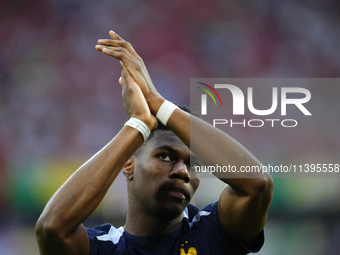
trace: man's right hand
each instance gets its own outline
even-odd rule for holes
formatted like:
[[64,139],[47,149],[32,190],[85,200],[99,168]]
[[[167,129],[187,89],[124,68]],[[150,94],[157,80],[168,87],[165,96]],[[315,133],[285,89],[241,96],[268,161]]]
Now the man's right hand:
[[96,45],[96,49],[102,52],[107,55],[111,56],[121,61],[121,64],[125,66],[127,70],[135,82],[140,88],[144,96],[152,114],[155,116],[159,108],[164,101],[164,99],[159,93],[154,86],[146,68],[142,59],[136,52],[130,43],[121,38],[118,34],[114,33],[112,30],[109,32],[111,39],[102,39],[98,40],[98,45]]

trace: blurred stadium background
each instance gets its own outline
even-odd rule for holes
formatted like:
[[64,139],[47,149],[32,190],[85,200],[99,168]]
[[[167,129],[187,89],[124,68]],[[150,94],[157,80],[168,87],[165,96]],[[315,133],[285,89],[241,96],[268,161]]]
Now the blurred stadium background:
[[[39,253],[34,234],[34,225],[46,202],[67,177],[115,135],[126,118],[118,82],[120,75],[120,66],[118,62],[99,53],[94,48],[98,38],[108,38],[108,31],[112,29],[132,43],[145,62],[156,86],[167,99],[183,104],[189,104],[189,83],[191,77],[317,77],[321,78],[340,77],[340,2],[336,0],[233,0],[143,1],[131,0],[123,1],[37,0],[2,0],[0,6],[0,255],[34,255]],[[339,212],[340,190],[339,179],[275,179],[275,192],[266,229],[266,242],[259,255],[297,254],[301,255],[340,254],[340,229]],[[277,134],[257,136],[246,135],[248,144],[256,147],[256,155],[266,155],[283,164],[290,155],[273,155],[267,141],[273,138],[279,147],[282,140],[293,157],[308,157],[311,146],[321,146],[326,154],[338,160],[340,149],[340,136],[337,128],[340,124],[340,100],[334,100],[331,130],[311,126],[314,131],[295,136],[290,140]],[[89,227],[108,221],[116,225],[123,225],[126,208],[126,190],[124,177],[120,175],[100,207],[86,223]],[[202,206],[216,199],[223,185],[212,179],[204,179],[195,198],[196,205]],[[340,94],[338,89],[327,92],[320,86],[320,93],[327,101],[327,96],[338,98]],[[323,119],[316,119],[314,123],[322,123]]]

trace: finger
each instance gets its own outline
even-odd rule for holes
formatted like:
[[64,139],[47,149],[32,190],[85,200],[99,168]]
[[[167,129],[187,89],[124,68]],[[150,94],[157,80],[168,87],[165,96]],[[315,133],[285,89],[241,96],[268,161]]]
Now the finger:
[[132,56],[125,48],[119,47],[110,46],[96,45],[95,48],[99,51],[103,51],[104,48],[108,49],[112,51],[118,52],[122,52],[130,57],[132,57]]
[[96,44],[95,49],[101,52],[103,47],[102,45],[97,45]]
[[103,47],[101,51],[105,54],[109,56],[113,57],[119,60],[124,62],[124,64],[128,65],[132,65],[133,62],[132,57],[128,52],[123,49],[114,49],[107,47]]
[[128,46],[130,46],[132,45],[128,42],[124,40],[110,39],[98,39],[98,44],[108,46],[126,46],[124,45]]
[[136,52],[131,44],[127,41],[126,41],[117,34],[111,30],[110,30],[109,34],[112,39],[100,39],[98,40],[98,44],[108,46],[122,47],[126,49],[130,52],[130,54],[137,58],[138,57],[139,59],[139,55]]
[[132,56],[128,50],[122,47],[110,46],[96,45],[95,47],[98,51],[102,51],[105,47],[106,48],[113,51],[118,52],[123,52],[130,57],[132,57]]
[[108,39],[98,39],[98,43],[99,45],[110,46],[117,46],[120,41],[116,40]]
[[98,51],[102,51],[103,48],[106,48],[117,51],[121,51],[123,49],[118,49],[122,47],[115,47],[107,45],[108,46],[104,45],[96,45],[95,47]]
[[[121,61],[124,66],[129,70],[132,68],[135,69],[139,67],[140,66],[140,62],[129,53],[126,49],[119,47],[102,46],[98,46],[98,50],[101,50],[105,54],[113,57]],[[132,73],[131,74],[133,77]]]
[[117,40],[105,39],[100,39],[99,41],[98,39],[98,44],[103,46],[107,46],[118,47],[126,49],[130,54],[136,58],[140,58],[138,54],[136,52],[133,47],[129,42],[122,40],[121,41]]
[[112,30],[110,30],[109,33],[110,37],[115,40],[123,40],[119,35]]

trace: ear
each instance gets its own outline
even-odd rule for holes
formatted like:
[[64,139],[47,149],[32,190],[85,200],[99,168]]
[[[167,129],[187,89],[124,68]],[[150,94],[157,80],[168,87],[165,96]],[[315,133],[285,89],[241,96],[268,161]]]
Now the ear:
[[132,180],[133,178],[134,171],[135,159],[134,157],[131,157],[129,160],[128,159],[124,165],[122,170],[124,175],[125,175],[128,180]]

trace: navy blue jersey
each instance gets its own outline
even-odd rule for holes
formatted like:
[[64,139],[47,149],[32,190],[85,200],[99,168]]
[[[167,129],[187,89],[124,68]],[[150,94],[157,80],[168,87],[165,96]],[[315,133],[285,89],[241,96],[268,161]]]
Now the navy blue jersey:
[[132,235],[126,232],[123,227],[116,228],[109,224],[100,225],[92,229],[86,228],[90,239],[90,255],[124,255],[128,254],[153,255],[212,255],[245,254],[259,251],[263,244],[264,240],[263,230],[254,241],[250,248],[246,248],[240,241],[231,234],[223,229],[217,214],[218,200],[201,210],[192,205],[188,205],[183,214],[183,220],[181,228],[173,232],[167,234],[156,236],[144,236],[144,237]]

